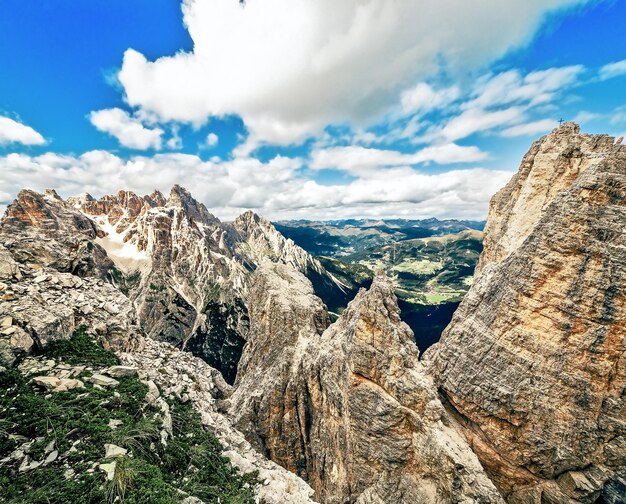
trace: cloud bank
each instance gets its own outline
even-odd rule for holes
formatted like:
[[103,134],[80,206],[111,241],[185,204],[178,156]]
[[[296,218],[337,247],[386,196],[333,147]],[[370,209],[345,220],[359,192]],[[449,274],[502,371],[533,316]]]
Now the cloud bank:
[[77,157],[49,153],[39,156],[12,154],[0,158],[0,183],[5,193],[0,194],[6,205],[8,201],[8,193],[15,194],[25,186],[39,191],[51,186],[66,196],[86,191],[95,196],[114,193],[121,189],[129,189],[145,195],[155,189],[166,191],[176,183],[186,186],[218,216],[229,219],[250,208],[272,218],[329,218],[366,216],[441,217],[460,217],[482,219],[486,215],[488,200],[511,176],[511,172],[477,168],[429,174],[401,166],[372,171],[346,184],[323,185],[302,174],[303,160],[277,157],[266,163],[253,158],[243,158],[219,163],[205,162],[196,156],[183,154],[159,154],[152,157],[138,156],[126,160],[105,151],[91,151]]
[[[194,43],[193,52],[182,52],[151,61],[133,48],[126,51],[119,77],[129,104],[166,121],[170,120],[200,124],[212,116],[236,114],[242,117],[250,133],[248,145],[239,152],[247,153],[260,143],[289,144],[320,133],[326,124],[341,122],[364,125],[385,113],[397,100],[401,91],[411,88],[417,82],[442,71],[459,76],[481,67],[530,40],[547,14],[563,8],[584,4],[587,0],[486,0],[479,2],[461,2],[457,0],[396,1],[376,0],[248,0],[243,8],[234,0],[184,0],[182,6],[185,24]],[[424,86],[415,88],[402,96],[406,110],[419,110],[433,100],[443,102],[451,96],[430,95]]]

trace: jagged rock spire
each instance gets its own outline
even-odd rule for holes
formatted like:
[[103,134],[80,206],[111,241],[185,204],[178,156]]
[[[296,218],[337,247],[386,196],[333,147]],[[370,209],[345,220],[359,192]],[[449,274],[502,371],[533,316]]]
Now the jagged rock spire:
[[[313,302],[304,311],[296,293],[301,291],[298,272],[291,271],[292,280],[281,289],[268,288],[263,265],[257,275],[258,283],[252,290],[250,339],[245,349],[236,390],[231,400],[230,410],[251,440],[274,460],[307,480],[316,491],[316,497],[322,502],[330,504],[349,502],[502,502],[468,445],[454,430],[444,424],[445,415],[434,385],[421,366],[411,330],[401,320],[393,285],[383,274],[378,274],[369,290],[361,290],[338,320],[320,335],[318,326],[306,321],[315,320],[321,308]],[[266,314],[259,319],[257,311]]]
[[466,432],[487,470],[511,502],[598,502],[622,502],[625,494],[626,440],[626,400],[623,392],[626,384],[626,235],[623,230],[626,219],[626,149],[609,136],[580,134],[578,125],[567,122],[533,144],[521,163],[518,174],[492,199],[479,271],[471,288],[439,342],[425,355],[450,405],[463,417]]

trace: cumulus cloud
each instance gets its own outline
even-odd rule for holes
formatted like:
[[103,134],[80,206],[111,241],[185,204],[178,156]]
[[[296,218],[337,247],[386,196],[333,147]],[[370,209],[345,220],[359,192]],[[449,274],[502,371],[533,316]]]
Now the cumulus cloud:
[[599,76],[600,80],[605,80],[626,74],[626,59],[619,61],[615,62],[602,66],[599,72]]
[[[237,114],[242,117],[250,133],[248,141],[238,154],[249,152],[260,143],[290,144],[319,133],[326,124],[348,122],[363,126],[384,114],[388,107],[397,102],[402,91],[442,70],[455,75],[473,71],[528,41],[548,14],[557,10],[586,3],[590,0],[487,0],[473,3],[454,0],[390,2],[383,0],[248,0],[244,9],[233,0],[182,0],[184,22],[194,43],[193,52],[182,52],[151,61],[133,48],[125,52],[119,77],[128,103],[167,121],[171,120],[201,124],[212,115]],[[403,96],[404,105],[409,109],[424,108],[429,90],[419,85]],[[451,99],[434,94],[435,100]],[[507,26],[502,30],[495,30],[493,26]]]
[[44,137],[31,127],[5,116],[0,116],[0,146],[11,144],[36,145],[41,145],[46,143]]
[[207,136],[205,143],[206,146],[210,148],[214,147],[218,144],[219,140],[219,139],[218,135],[212,132],[210,132]]
[[48,153],[40,156],[13,154],[0,158],[0,185],[7,194],[1,195],[6,200],[9,194],[14,197],[22,187],[40,190],[51,186],[66,196],[86,191],[95,196],[114,193],[123,187],[145,195],[156,188],[166,192],[175,182],[187,186],[195,196],[222,218],[232,218],[246,209],[251,208],[271,218],[333,218],[367,216],[390,217],[460,217],[480,219],[485,217],[489,198],[512,176],[511,172],[475,168],[430,174],[406,167],[392,167],[370,173],[347,184],[322,184],[303,172],[303,160],[295,158],[277,157],[265,163],[253,158],[240,158],[223,162],[203,161],[197,156],[177,153],[159,154],[151,157],[139,156],[126,160],[105,151],[92,151],[76,157]]
[[531,122],[510,127],[505,129],[501,132],[501,136],[506,137],[531,136],[552,130],[554,128],[558,125],[557,121],[549,119],[540,120]]
[[[353,146],[333,147],[325,149],[320,149],[313,151],[310,165],[312,169],[322,169],[329,168],[342,170],[360,176],[369,176],[380,168],[393,166],[414,165],[432,162],[444,165],[448,164],[473,162],[486,159],[487,155],[475,146],[461,146],[454,144],[447,144],[427,147],[413,154],[405,154],[397,151]],[[387,172],[387,177],[394,174]]]
[[[157,150],[161,149],[162,136],[164,132],[161,128],[157,128],[151,129],[144,126],[139,119],[131,117],[129,113],[119,108],[112,108],[91,112],[89,117],[91,122],[98,130],[109,134],[115,137],[121,145],[132,149],[145,150],[152,148]],[[169,148],[176,148],[178,144],[175,133],[174,136],[168,143]]]

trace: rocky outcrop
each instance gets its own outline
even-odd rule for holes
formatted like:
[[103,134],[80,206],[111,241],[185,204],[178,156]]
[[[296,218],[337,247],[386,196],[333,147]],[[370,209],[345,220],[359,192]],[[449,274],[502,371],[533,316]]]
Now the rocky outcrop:
[[[240,432],[235,428],[227,417],[218,412],[217,405],[218,400],[230,394],[232,389],[224,381],[220,373],[198,358],[186,352],[181,351],[167,344],[147,339],[146,345],[142,352],[121,354],[122,360],[138,370],[140,378],[160,387],[165,397],[176,397],[183,401],[191,401],[195,409],[201,413],[203,423],[217,436],[225,450],[224,454],[234,466],[240,469],[243,474],[257,471],[261,484],[254,489],[259,501],[271,504],[299,504],[314,503],[312,489],[302,480],[295,475],[269,460],[251,446]],[[156,399],[160,394],[155,386]]]
[[522,163],[519,173],[492,200],[485,236],[485,248],[476,279],[438,345],[428,352],[426,359],[451,410],[456,414],[472,446],[496,484],[512,503],[567,502],[624,502],[626,457],[626,263],[626,236],[622,230],[626,219],[626,150],[605,135],[582,135],[574,124],[568,122],[534,144]]
[[383,276],[378,276],[369,291],[362,290],[336,323],[324,331],[326,310],[314,296],[312,286],[297,272],[278,265],[263,265],[257,272],[251,298],[251,333],[241,361],[235,392],[230,400],[230,412],[251,441],[269,457],[307,480],[315,490],[317,498],[326,503],[441,502],[501,502],[501,498],[465,441],[452,427],[439,400],[433,381],[424,373],[411,330],[401,320],[392,284]]
[[239,358],[248,333],[247,295],[249,275],[265,259],[289,265],[316,278],[316,285],[328,292],[341,292],[342,288],[313,257],[280,234],[270,222],[248,211],[231,224],[221,222],[183,188],[176,184],[167,197],[157,191],[142,197],[126,190],[97,200],[86,194],[62,200],[53,190],[41,195],[31,191],[22,191],[15,202],[10,205],[0,227],[0,241],[21,261],[52,267],[60,271],[107,279],[129,296],[135,307],[142,327],[150,337],[188,349],[220,370],[231,384],[234,380]]
[[230,408],[237,425],[248,434],[248,439],[272,460],[302,477],[307,478],[308,474],[304,454],[309,442],[304,426],[310,413],[302,397],[305,374],[303,358],[319,345],[321,335],[328,325],[328,315],[325,307],[319,298],[315,296],[311,284],[302,274],[287,266],[266,261],[255,271],[250,294],[250,315],[251,323],[249,337],[239,364],[235,389]]
[[313,258],[310,254],[298,246],[290,239],[286,239],[274,226],[271,222],[251,211],[247,211],[238,217],[232,224],[239,238],[236,248],[241,257],[255,265],[267,260],[288,265],[305,274],[312,270],[323,275],[324,269],[317,259]]
[[104,346],[119,351],[140,350],[143,340],[131,302],[113,286],[103,280],[89,277],[83,278],[49,268],[33,268],[16,262],[4,247],[0,244],[0,262],[10,270],[10,274],[2,274],[0,280],[0,354],[4,361],[11,363],[37,349],[41,350],[51,341],[61,339],[68,340],[78,328],[83,327],[102,342]]
[[76,211],[58,196],[55,191],[49,190],[43,195],[30,190],[23,190],[8,208],[0,221],[0,241],[20,263],[31,263],[51,267],[60,271],[85,276],[93,276],[104,279],[108,277],[114,266],[104,250],[93,241],[104,234],[91,220]]

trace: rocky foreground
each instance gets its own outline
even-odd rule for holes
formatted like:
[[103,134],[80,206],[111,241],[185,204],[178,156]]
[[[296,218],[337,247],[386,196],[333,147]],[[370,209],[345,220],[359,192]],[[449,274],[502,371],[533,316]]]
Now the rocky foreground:
[[[24,395],[70,408],[82,393],[99,400],[89,408],[104,408],[133,379],[138,392],[127,401],[158,424],[147,453],[167,454],[166,445],[184,442],[168,429],[168,411],[187,405],[197,416],[197,442],[186,442],[187,451],[214,457],[204,433],[219,438],[220,482],[208,480],[201,463],[189,462],[196,486],[191,485],[160,455],[149,463],[163,471],[162,484],[178,488],[167,502],[231,502],[416,503],[626,503],[626,269],[624,227],[626,220],[626,150],[610,136],[580,134],[577,125],[568,122],[533,144],[515,177],[492,201],[481,259],[473,285],[440,341],[421,358],[410,328],[403,322],[391,283],[381,273],[368,290],[362,290],[333,325],[310,277],[334,283],[317,261],[280,235],[269,222],[248,212],[231,224],[220,222],[178,186],[166,198],[158,192],[142,198],[127,192],[98,200],[85,196],[64,200],[54,193],[21,192],[0,223],[0,350],[7,395],[18,385]],[[32,438],[17,433],[16,413],[8,403],[0,404],[10,424],[0,424],[0,487],[21,475],[32,475],[31,483],[7,487],[14,502],[38,502],[37,474],[53,469],[76,485],[87,474],[94,488],[108,489],[132,460],[143,460],[145,445],[115,434],[118,425],[107,426],[96,438],[78,437],[93,448],[78,466],[66,446],[50,445],[51,427],[40,425]],[[119,362],[99,365],[68,361],[78,335],[116,353]],[[115,377],[117,366],[127,370],[133,377]]]

